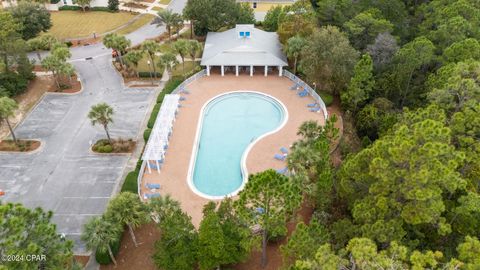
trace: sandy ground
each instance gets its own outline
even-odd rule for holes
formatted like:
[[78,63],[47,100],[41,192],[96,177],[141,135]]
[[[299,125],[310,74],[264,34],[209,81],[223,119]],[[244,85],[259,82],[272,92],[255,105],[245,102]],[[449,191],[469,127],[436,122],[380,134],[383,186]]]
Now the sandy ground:
[[280,153],[279,148],[288,147],[298,139],[297,133],[298,127],[306,120],[316,120],[324,124],[323,114],[310,112],[306,105],[315,101],[309,97],[300,98],[295,91],[288,90],[293,84],[288,78],[271,75],[267,77],[260,75],[251,77],[244,74],[237,77],[233,74],[228,74],[224,77],[217,75],[205,77],[192,83],[187,87],[191,93],[184,96],[188,99],[182,102],[182,106],[174,125],[173,135],[170,140],[168,152],[165,158],[165,162],[160,173],[154,172],[150,173],[146,170],[142,185],[142,192],[145,192],[145,183],[159,183],[162,187],[159,192],[163,194],[169,194],[181,203],[182,209],[190,215],[195,226],[199,226],[202,216],[202,207],[208,200],[195,194],[187,184],[187,175],[200,111],[205,102],[217,95],[225,92],[243,90],[257,91],[266,93],[278,99],[286,106],[289,116],[288,121],[284,127],[276,133],[270,135],[257,142],[251,150],[247,158],[247,168],[249,173],[256,173],[271,168],[278,169],[286,166],[285,162],[278,161],[273,158],[275,153]]

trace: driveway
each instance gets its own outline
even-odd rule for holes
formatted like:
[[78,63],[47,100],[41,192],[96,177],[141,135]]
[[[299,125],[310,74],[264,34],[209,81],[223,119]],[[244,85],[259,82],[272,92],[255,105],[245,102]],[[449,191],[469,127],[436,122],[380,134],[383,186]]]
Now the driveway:
[[[92,127],[87,115],[92,105],[102,102],[112,105],[115,111],[114,122],[110,130],[113,137],[142,139],[140,127],[145,119],[149,105],[154,98],[154,90],[144,89],[125,89],[121,83],[121,79],[111,65],[110,51],[101,44],[72,48],[72,62],[82,81],[84,91],[75,95],[47,94],[16,129],[16,133],[19,138],[39,139],[43,142],[40,151],[30,154],[0,154],[0,189],[7,191],[2,200],[10,202],[19,202],[28,207],[40,207],[54,212],[53,220],[57,225],[57,230],[75,241],[75,254],[85,253],[84,244],[79,240],[83,225],[90,217],[103,214],[109,199],[114,193],[129,158],[127,155],[97,155],[89,152],[89,146],[92,141],[105,137],[103,129],[98,126]],[[148,24],[128,36],[135,45],[147,38],[159,35],[165,30]],[[90,60],[85,60],[86,57],[94,57]]]

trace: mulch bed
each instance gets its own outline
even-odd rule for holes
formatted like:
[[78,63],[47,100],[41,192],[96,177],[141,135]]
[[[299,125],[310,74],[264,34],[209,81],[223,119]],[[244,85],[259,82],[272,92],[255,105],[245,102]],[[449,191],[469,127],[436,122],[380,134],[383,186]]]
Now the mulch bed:
[[[112,140],[113,146],[109,143],[109,141],[105,139],[101,139],[96,142],[92,147],[92,151],[96,153],[107,153],[105,154],[114,153],[131,153],[135,150],[136,142],[131,139],[126,140],[122,139],[116,139]],[[106,150],[105,147],[109,147],[110,149],[111,150]]]
[[90,256],[74,256],[75,261],[79,263],[83,266],[85,267],[88,262],[90,258]]
[[[55,84],[54,86],[49,92],[69,93],[76,93],[80,91],[82,87],[81,84],[77,79],[77,75],[73,75],[71,81],[71,85],[69,88],[63,89],[57,89]],[[70,83],[68,80],[66,80],[62,82],[65,84]]]
[[128,7],[142,9],[146,9],[147,7],[147,5],[145,5],[137,3],[127,3],[123,5],[126,7]]
[[2,140],[4,141],[0,141],[0,151],[19,152],[28,152],[33,151],[40,147],[41,144],[40,141],[34,140],[18,140],[18,145],[13,142],[15,141],[11,140]]
[[88,38],[79,40],[71,40],[70,42],[72,43],[71,47],[86,46],[97,43],[102,41],[102,38],[97,36],[98,37],[94,39],[92,36],[92,38]]

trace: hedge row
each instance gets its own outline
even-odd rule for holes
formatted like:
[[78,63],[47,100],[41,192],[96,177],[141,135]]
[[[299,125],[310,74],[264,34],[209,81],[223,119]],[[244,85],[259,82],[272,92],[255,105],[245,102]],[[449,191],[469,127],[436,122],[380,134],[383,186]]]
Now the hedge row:
[[[160,109],[161,104],[165,95],[173,92],[184,80],[182,77],[172,77],[166,84],[163,89],[157,97],[156,104],[151,114],[148,122],[147,127],[144,132],[143,135],[145,142],[147,142],[150,136],[151,130],[156,120],[156,118]],[[138,159],[135,170],[128,173],[122,186],[121,192],[131,192],[138,193],[138,185],[137,181],[142,162],[141,158]]]
[[[183,78],[176,77],[172,77],[167,83],[163,89],[157,97],[156,103],[157,101],[157,103],[153,109],[148,122],[147,127],[151,129],[153,128],[155,122],[165,95],[171,93],[183,82]],[[145,139],[148,140],[148,137]]]
[[138,189],[137,180],[139,173],[140,172],[136,170],[128,173],[122,186],[121,191],[124,192],[131,192],[136,194],[138,193]]
[[[79,6],[64,5],[64,6],[59,7],[58,10],[61,11],[69,10],[78,11],[82,10],[83,9]],[[116,12],[111,10],[107,7],[86,7],[86,10],[93,11],[113,12]]]
[[138,76],[141,78],[148,78],[156,76],[155,75],[155,73],[157,78],[162,78],[162,74],[158,72],[147,72],[141,71],[143,72],[138,72]]
[[157,103],[154,107],[151,114],[147,124],[147,127],[151,129],[154,125],[160,109],[161,105],[161,103]]

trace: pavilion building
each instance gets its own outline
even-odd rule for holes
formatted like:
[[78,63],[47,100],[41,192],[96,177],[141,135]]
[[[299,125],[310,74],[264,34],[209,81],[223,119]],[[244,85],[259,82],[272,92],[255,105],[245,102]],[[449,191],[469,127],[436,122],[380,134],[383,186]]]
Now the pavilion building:
[[238,24],[235,28],[222,32],[208,32],[201,61],[201,65],[205,67],[208,77],[213,70],[218,69],[223,77],[228,72],[234,73],[237,77],[241,73],[246,73],[252,76],[261,72],[265,76],[276,73],[281,77],[283,68],[288,65],[286,57],[282,50],[282,46],[275,32],[268,32],[257,29],[253,25],[245,24]]

